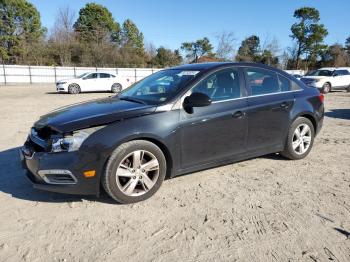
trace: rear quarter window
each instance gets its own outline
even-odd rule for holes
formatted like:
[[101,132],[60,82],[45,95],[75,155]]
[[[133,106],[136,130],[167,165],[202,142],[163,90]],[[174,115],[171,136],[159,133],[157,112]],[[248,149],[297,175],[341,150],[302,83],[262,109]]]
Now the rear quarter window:
[[298,83],[294,82],[296,81],[291,80],[286,77],[282,76],[283,75],[278,74],[278,81],[281,91],[281,92],[292,91],[300,90],[301,88]]

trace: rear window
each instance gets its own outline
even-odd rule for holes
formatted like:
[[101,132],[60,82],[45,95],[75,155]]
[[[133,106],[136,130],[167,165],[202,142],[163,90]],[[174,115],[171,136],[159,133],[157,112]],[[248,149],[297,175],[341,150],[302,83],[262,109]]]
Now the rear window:
[[323,69],[318,70],[312,71],[306,74],[306,76],[332,76],[333,72],[334,71]]
[[280,84],[279,83],[276,73],[271,71],[258,68],[246,68],[245,70],[246,76],[248,83],[249,88],[251,92],[251,95],[259,95],[275,93],[281,92]]
[[334,73],[335,76],[349,75],[350,74],[349,71],[345,70],[336,70]]
[[110,78],[111,75],[106,73],[101,73],[99,74],[100,76],[98,77],[103,78]]
[[291,91],[300,90],[300,89],[299,85],[295,82],[279,74],[278,75],[278,80],[280,88],[282,92]]

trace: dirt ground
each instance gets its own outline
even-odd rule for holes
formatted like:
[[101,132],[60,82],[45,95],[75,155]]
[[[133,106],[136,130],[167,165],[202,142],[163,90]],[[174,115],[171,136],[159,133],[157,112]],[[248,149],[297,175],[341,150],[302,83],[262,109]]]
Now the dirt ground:
[[350,261],[350,93],[338,92],[325,95],[326,115],[323,129],[316,139],[312,152],[306,159],[298,161],[288,161],[276,155],[270,155],[165,181],[159,192],[147,201],[131,205],[116,205],[105,195],[100,198],[92,197],[81,197],[50,193],[33,189],[21,169],[17,150],[23,143],[32,124],[41,115],[55,108],[76,102],[111,95],[106,93],[69,95],[51,93],[55,87],[8,87],[0,86],[0,261],[290,261]]

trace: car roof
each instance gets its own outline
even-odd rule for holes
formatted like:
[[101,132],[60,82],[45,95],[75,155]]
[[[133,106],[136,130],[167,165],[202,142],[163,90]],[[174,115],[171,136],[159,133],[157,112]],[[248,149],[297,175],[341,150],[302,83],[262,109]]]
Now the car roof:
[[270,70],[278,71],[280,73],[284,75],[288,75],[287,73],[282,70],[263,64],[259,63],[245,62],[209,62],[205,63],[201,63],[187,64],[174,67],[173,67],[169,69],[184,70],[190,70],[207,71],[220,68],[222,67],[231,66],[250,66],[262,68]]
[[92,72],[95,73],[102,73],[115,75],[117,74],[115,72],[111,73],[113,72],[103,71],[98,71],[96,72]]
[[331,70],[329,71],[334,70],[350,70],[350,67],[325,67],[318,69],[321,70]]

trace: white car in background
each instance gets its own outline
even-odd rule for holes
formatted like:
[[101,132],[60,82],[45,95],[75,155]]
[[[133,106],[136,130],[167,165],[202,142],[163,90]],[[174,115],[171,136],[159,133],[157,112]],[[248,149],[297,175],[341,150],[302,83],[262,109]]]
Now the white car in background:
[[300,80],[306,84],[306,85],[320,89],[323,93],[327,93],[333,90],[346,90],[350,93],[350,67],[341,67],[337,68],[331,67],[322,68],[308,73]]
[[130,85],[127,81],[122,81],[122,79],[113,74],[105,72],[89,72],[81,75],[75,78],[71,79],[60,80],[56,84],[56,88],[57,92],[67,92],[71,94],[77,94],[81,92],[106,91],[117,93],[121,92],[125,88]]

